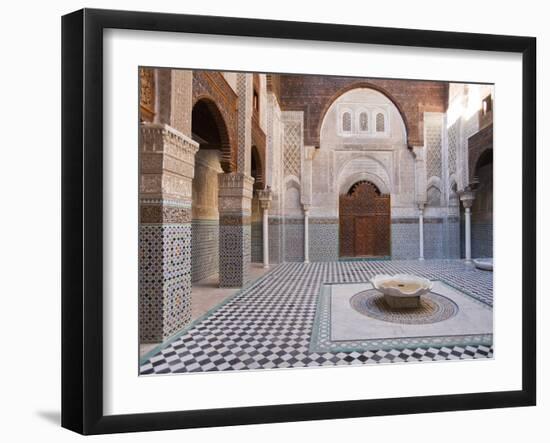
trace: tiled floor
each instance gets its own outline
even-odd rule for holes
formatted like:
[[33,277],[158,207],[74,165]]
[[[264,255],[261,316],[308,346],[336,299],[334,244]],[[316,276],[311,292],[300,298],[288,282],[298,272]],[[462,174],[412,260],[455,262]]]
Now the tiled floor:
[[[216,274],[192,284],[192,297],[191,322],[195,321],[219,304],[236,293],[239,289],[233,288],[219,287],[218,283],[219,279],[217,274]],[[253,282],[270,270],[264,268],[262,263],[251,263],[249,274],[250,281]],[[148,343],[146,344],[140,344],[140,357],[143,357],[161,343]]]
[[492,348],[481,345],[477,346],[378,350],[329,353],[316,353],[309,350],[318,297],[322,283],[351,282],[366,282],[376,273],[414,273],[433,280],[440,280],[492,306],[492,272],[482,271],[471,267],[458,260],[428,260],[421,262],[415,261],[356,261],[302,264],[304,263],[286,263],[278,266],[245,289],[228,299],[209,315],[193,324],[172,341],[152,351],[142,359],[140,369],[142,375],[150,374],[270,368],[277,368],[391,362],[477,358],[492,357]]

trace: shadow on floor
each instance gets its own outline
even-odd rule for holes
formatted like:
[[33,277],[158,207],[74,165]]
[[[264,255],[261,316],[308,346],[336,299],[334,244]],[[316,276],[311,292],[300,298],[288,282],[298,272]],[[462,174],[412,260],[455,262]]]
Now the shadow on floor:
[[57,426],[61,426],[61,412],[57,410],[52,410],[48,411],[36,411],[36,415],[46,421]]

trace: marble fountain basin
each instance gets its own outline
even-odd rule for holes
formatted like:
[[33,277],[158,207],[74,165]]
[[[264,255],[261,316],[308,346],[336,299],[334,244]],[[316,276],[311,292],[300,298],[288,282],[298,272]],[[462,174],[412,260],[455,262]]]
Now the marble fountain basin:
[[491,271],[493,270],[493,259],[491,258],[482,258],[478,259],[474,259],[473,261],[476,267],[476,268],[484,270]]
[[384,295],[384,298],[389,307],[395,309],[412,308],[416,308],[420,306],[420,297],[425,294],[431,291],[433,287],[433,283],[429,280],[425,278],[408,274],[397,274],[392,276],[385,274],[380,274],[373,277],[371,280],[373,287]]

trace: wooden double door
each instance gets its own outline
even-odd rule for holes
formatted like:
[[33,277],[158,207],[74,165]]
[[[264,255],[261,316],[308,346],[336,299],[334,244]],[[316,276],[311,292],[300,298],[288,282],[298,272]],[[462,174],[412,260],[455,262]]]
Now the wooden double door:
[[391,222],[390,201],[390,196],[381,194],[379,190],[373,183],[366,181],[361,181],[352,186],[348,193],[340,196],[339,203],[339,213],[340,257],[381,257],[390,255],[390,226]]

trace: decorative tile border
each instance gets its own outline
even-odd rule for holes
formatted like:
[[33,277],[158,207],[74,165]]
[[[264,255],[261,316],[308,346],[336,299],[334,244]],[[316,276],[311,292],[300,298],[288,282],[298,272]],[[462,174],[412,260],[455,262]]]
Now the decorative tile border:
[[[434,348],[459,346],[463,347],[470,346],[485,346],[492,347],[493,341],[493,334],[460,335],[449,336],[411,337],[367,340],[331,341],[331,308],[332,286],[336,284],[340,285],[345,283],[326,283],[321,286],[313,328],[309,351],[318,353],[327,352],[335,353],[340,352],[359,352],[379,350],[398,350],[420,348]],[[438,281],[468,296],[479,305],[491,310],[492,307],[475,296],[453,286],[442,280]]]
[[140,223],[149,224],[180,224],[189,223],[191,220],[191,209],[183,207],[162,205],[162,204],[142,204],[140,206]]

